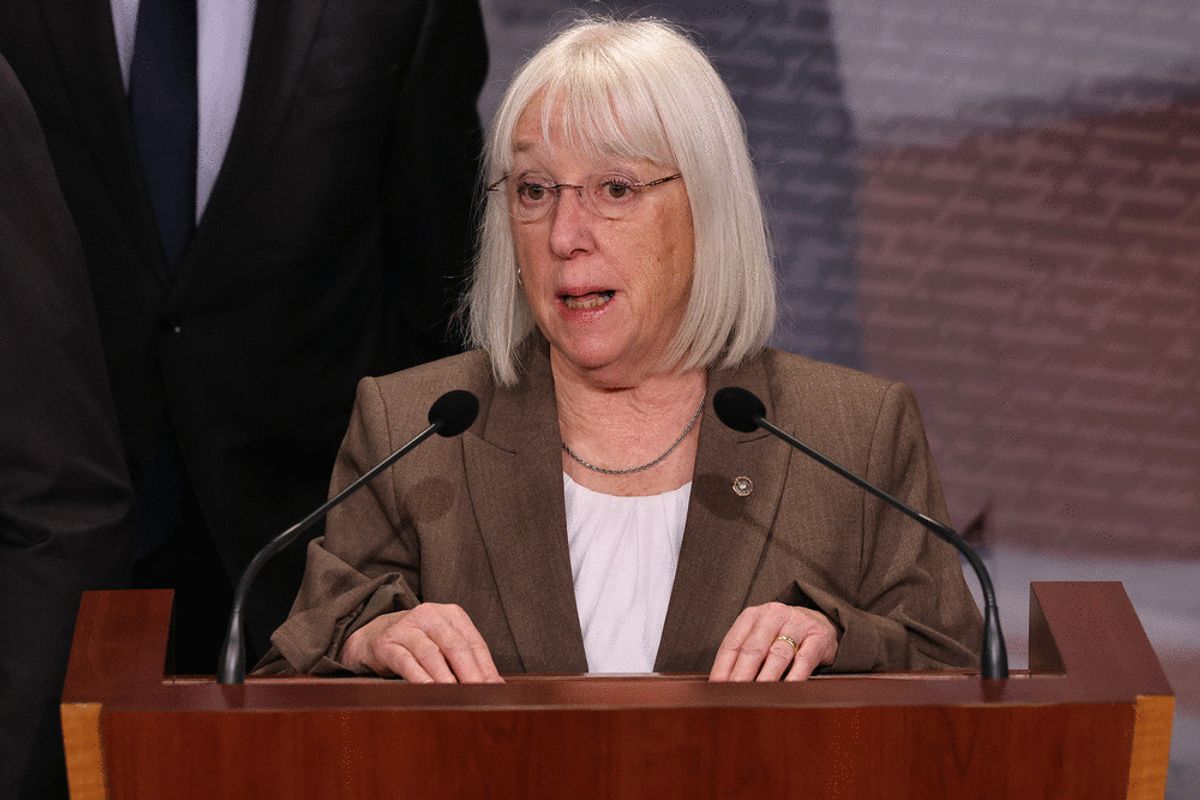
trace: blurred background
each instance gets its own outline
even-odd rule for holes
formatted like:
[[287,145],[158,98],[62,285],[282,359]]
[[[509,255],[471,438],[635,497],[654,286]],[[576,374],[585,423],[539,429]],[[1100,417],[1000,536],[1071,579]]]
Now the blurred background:
[[1167,796],[1173,800],[1200,798],[1200,6],[1192,0],[818,0],[605,4],[526,0],[483,0],[492,68],[480,111],[489,121],[512,71],[553,30],[573,18],[573,9],[661,16],[689,28],[714,60],[744,114],[774,234],[784,304],[776,346],[907,382],[917,391],[956,527],[980,520],[976,537],[996,581],[1013,667],[1025,667],[1030,580],[1118,580],[1124,583],[1178,695]]

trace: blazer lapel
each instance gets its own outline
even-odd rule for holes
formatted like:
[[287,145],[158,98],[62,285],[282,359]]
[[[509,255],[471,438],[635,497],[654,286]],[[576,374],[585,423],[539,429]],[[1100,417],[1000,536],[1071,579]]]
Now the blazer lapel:
[[162,284],[167,284],[165,261],[148,197],[142,180],[127,99],[121,77],[109,0],[90,0],[79,4],[45,0],[43,4],[44,16],[73,105],[77,111],[80,129],[91,150],[95,164],[118,212],[144,260]]
[[534,353],[529,373],[515,390],[497,390],[490,404],[481,438],[467,433],[463,442],[469,491],[504,609],[526,672],[586,673],[587,665],[575,599],[567,539],[558,425],[548,358]]
[[291,107],[326,0],[307,0],[300,2],[285,0],[258,0],[242,93],[235,123],[221,168],[181,271],[181,278],[186,278],[191,264],[207,239],[219,234],[221,228],[220,215],[227,212],[237,213],[241,197],[255,184],[259,168],[266,164]]
[[[792,450],[763,431],[739,434],[723,425],[712,410],[711,396],[724,385],[742,385],[763,399],[770,417],[772,410],[769,384],[761,358],[742,370],[713,373],[710,377],[684,536],[655,667],[656,671],[697,671],[711,664],[720,641],[744,605],[766,545],[780,499]],[[738,477],[750,478],[754,489],[746,496],[739,496],[732,487]]]

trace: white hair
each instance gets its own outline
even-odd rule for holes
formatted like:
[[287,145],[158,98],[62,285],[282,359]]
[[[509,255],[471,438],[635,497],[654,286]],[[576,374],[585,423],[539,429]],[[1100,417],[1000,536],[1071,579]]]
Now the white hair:
[[[521,68],[507,90],[492,123],[484,155],[484,173],[489,184],[508,174],[512,164],[514,131],[521,115],[533,101],[542,98],[542,135],[548,138],[554,113],[568,144],[586,153],[631,160],[644,159],[682,173],[692,213],[695,234],[692,288],[686,312],[662,362],[665,369],[733,367],[760,351],[773,331],[776,313],[775,281],[760,195],[741,117],[726,87],[705,55],[681,31],[658,19],[585,18],[556,35]],[[517,263],[510,219],[502,192],[485,195],[476,266],[464,304],[470,343],[488,350],[496,380],[504,386],[517,383],[522,349],[535,330],[534,318],[518,285]]]

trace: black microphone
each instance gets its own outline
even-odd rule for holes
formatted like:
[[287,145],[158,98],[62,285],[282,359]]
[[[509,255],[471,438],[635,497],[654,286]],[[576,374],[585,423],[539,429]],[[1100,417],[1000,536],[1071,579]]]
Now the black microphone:
[[217,681],[221,684],[241,684],[245,676],[245,651],[242,620],[245,601],[252,583],[266,562],[293,542],[329,512],[377,475],[435,433],[445,437],[453,437],[465,431],[475,421],[479,406],[477,398],[470,392],[463,390],[453,390],[442,395],[431,406],[428,415],[429,426],[304,518],[278,535],[257,552],[241,575],[233,597],[227,632],[220,656]]
[[748,432],[761,428],[775,435],[812,458],[900,511],[955,547],[966,559],[973,569],[981,587],[985,602],[983,639],[981,655],[982,676],[987,679],[1008,679],[1007,653],[999,620],[998,609],[990,577],[982,561],[974,550],[951,528],[921,513],[851,472],[833,460],[796,439],[767,420],[765,407],[760,399],[749,391],[739,387],[727,387],[716,391],[713,400],[714,409],[719,419],[727,426],[737,431]]

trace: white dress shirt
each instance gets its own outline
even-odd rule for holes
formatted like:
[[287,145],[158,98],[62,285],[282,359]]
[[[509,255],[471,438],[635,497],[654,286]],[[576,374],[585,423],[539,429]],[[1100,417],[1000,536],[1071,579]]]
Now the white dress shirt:
[[[198,223],[202,216],[223,162],[233,129],[241,99],[256,10],[256,0],[197,0],[197,42],[198,142],[196,186],[196,219]],[[128,93],[130,69],[134,51],[139,0],[111,0],[113,23],[123,82]]]
[[595,673],[644,673],[653,671],[671,592],[682,541],[692,483],[659,495],[627,497],[603,494],[579,485],[563,473],[568,540],[575,594],[589,671]]

